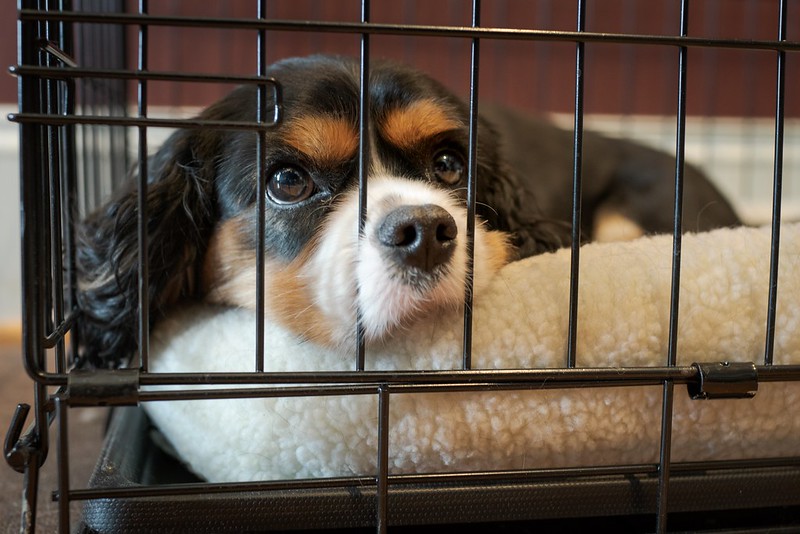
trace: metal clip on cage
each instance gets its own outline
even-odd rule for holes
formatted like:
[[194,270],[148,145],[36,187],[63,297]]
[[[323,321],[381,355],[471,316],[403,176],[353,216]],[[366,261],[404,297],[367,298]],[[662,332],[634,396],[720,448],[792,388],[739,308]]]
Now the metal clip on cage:
[[688,383],[688,391],[691,398],[696,399],[745,399],[754,397],[758,389],[758,372],[756,366],[751,362],[744,363],[730,362],[718,362],[714,363],[697,363],[693,365],[698,371],[698,381]]
[[139,381],[140,372],[138,368],[132,369],[104,370],[74,370],[68,373],[68,380],[67,393],[71,406],[122,406],[138,404]]

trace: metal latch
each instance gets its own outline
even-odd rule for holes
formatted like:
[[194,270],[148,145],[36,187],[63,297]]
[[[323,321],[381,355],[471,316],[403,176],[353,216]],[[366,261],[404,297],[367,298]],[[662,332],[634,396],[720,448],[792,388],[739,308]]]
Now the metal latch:
[[717,362],[713,363],[694,363],[693,365],[698,371],[699,381],[688,383],[688,392],[692,399],[741,399],[754,397],[758,389],[758,375],[756,367],[752,362]]
[[75,369],[68,374],[68,381],[67,398],[71,406],[134,405],[138,404],[139,378],[140,374],[139,369],[120,369],[108,370],[104,369],[92,370],[85,370]]
[[27,434],[23,436],[23,430],[26,418],[30,410],[30,405],[22,403],[18,405],[15,411],[8,431],[5,438],[3,451],[6,461],[11,468],[20,473],[24,473],[27,465],[29,465],[31,456],[35,453],[36,449],[31,442],[31,434]]

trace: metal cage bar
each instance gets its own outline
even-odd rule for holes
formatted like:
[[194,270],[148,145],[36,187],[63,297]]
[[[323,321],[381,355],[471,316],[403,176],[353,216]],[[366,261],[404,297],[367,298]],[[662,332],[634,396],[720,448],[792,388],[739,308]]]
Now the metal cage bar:
[[[357,230],[359,237],[363,236],[367,217],[368,203],[367,181],[371,157],[369,138],[370,134],[369,121],[370,108],[369,85],[370,34],[363,31],[360,35],[359,66],[359,105],[358,128],[359,135],[358,148],[358,225]],[[365,368],[366,354],[364,332],[360,310],[356,312],[355,336],[355,369],[362,372]],[[361,22],[363,26],[370,22],[370,0],[361,0]]]
[[[138,260],[138,297],[139,301],[138,316],[138,346],[139,366],[145,373],[149,368],[149,347],[150,307],[148,229],[148,204],[147,200],[149,184],[149,172],[147,146],[148,132],[147,125],[138,127],[138,150],[137,157],[138,179],[137,204]],[[149,29],[146,24],[140,24],[138,28],[138,71],[148,71]],[[139,118],[146,119],[148,115],[148,80],[137,80],[137,109]],[[139,14],[146,15],[148,11],[148,0],[139,0]]]
[[[258,132],[258,138],[256,155],[257,161],[257,176],[256,187],[257,199],[256,258],[256,279],[255,283],[256,321],[255,344],[256,350],[254,368],[256,372],[264,372],[265,349],[264,318],[265,258],[266,208],[266,197],[263,177],[266,175],[267,158],[266,151],[267,144],[266,131],[261,128]],[[257,39],[257,73],[260,78],[266,78],[267,62],[266,31],[259,29]],[[265,122],[268,104],[267,99],[268,94],[265,86],[260,83],[257,87],[257,119],[260,124]],[[266,15],[266,0],[260,0],[258,4],[258,18],[263,19]]]
[[[569,318],[567,336],[568,350],[565,363],[568,368],[576,367],[577,350],[578,302],[580,263],[581,225],[582,184],[583,125],[584,105],[585,43],[577,42],[576,46],[573,139],[572,213],[572,237],[570,271]],[[586,5],[584,1],[578,0],[577,5],[577,32],[584,32],[586,23]]]
[[[464,305],[464,318],[462,348],[462,369],[467,370],[472,368],[472,359],[473,320],[472,315],[475,223],[477,178],[478,108],[480,51],[480,39],[473,38],[470,43],[469,124],[468,174],[466,208],[467,208],[466,235],[467,254]],[[473,0],[472,7],[472,27],[480,27],[480,0]]]
[[[668,352],[666,365],[673,368],[677,363],[678,318],[679,310],[681,262],[682,229],[686,126],[686,103],[688,51],[686,47],[679,47],[676,150],[674,208],[673,248]],[[659,487],[658,494],[656,532],[666,533],[668,516],[674,400],[674,382],[665,379],[663,386],[661,434],[659,460]],[[682,0],[681,9],[680,36],[687,36],[689,20],[689,0]]]
[[[765,365],[773,364],[774,354],[775,324],[777,310],[778,288],[778,259],[780,252],[780,230],[783,181],[784,123],[786,72],[786,56],[784,50],[777,51],[776,66],[777,72],[776,81],[774,174],[773,189],[772,224],[772,246],[770,260],[770,270],[765,351]],[[786,40],[788,4],[786,0],[781,0],[780,5],[778,28],[778,41]]]
[[352,34],[426,36],[435,37],[452,37],[509,40],[541,40],[554,42],[585,43],[601,42],[608,43],[764,50],[795,52],[800,50],[800,42],[792,41],[779,42],[774,40],[751,39],[711,38],[704,37],[590,32],[583,32],[482,27],[444,26],[413,24],[391,24],[370,22],[367,26],[359,22],[338,22],[295,20],[274,20],[260,21],[249,18],[163,16],[145,16],[123,13],[99,13],[55,12],[29,8],[18,11],[19,20],[77,22],[131,25],[145,23],[152,26],[216,28],[251,30],[262,28],[267,30],[301,32],[326,32]]

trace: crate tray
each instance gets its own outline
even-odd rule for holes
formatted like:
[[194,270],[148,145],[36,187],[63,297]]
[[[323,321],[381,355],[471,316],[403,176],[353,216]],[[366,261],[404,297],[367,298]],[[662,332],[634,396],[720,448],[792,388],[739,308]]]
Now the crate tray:
[[[595,528],[607,521],[611,525],[653,528],[658,480],[654,474],[600,475],[596,476],[511,478],[507,480],[453,482],[389,485],[389,525],[413,527],[417,533],[424,525],[458,525],[462,533],[468,523],[485,530],[489,523],[502,523],[506,530],[591,525]],[[110,497],[86,501],[80,531],[85,532],[224,532],[375,528],[376,494],[375,485],[362,487],[293,489],[287,490],[138,497]],[[672,475],[670,487],[670,525],[745,525],[744,520],[761,525],[800,524],[800,465],[776,467],[751,467],[690,471],[682,469]],[[124,407],[115,409],[102,452],[90,482],[92,489],[152,487],[165,484],[195,484],[202,482],[166,450],[158,433],[140,407]]]

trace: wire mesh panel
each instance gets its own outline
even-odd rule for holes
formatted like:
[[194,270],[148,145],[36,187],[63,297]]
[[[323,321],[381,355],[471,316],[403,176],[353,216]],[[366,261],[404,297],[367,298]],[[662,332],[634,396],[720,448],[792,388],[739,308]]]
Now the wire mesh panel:
[[[792,201],[800,176],[793,154],[800,105],[790,90],[800,79],[794,60],[800,45],[790,31],[797,16],[787,1],[696,4],[660,1],[644,15],[639,2],[450,2],[439,5],[426,2],[235,2],[216,4],[78,2],[21,1],[19,16],[19,112],[11,118],[20,126],[25,363],[36,390],[35,425],[23,433],[26,409],[19,409],[6,441],[6,460],[26,477],[23,529],[35,529],[38,471],[48,454],[51,422],[57,441],[59,528],[67,532],[77,518],[83,531],[114,532],[170,531],[209,532],[361,528],[379,530],[444,525],[481,529],[502,523],[505,528],[612,528],[630,530],[796,527],[800,522],[800,451],[778,457],[672,461],[674,403],[686,385],[696,398],[734,397],[747,404],[760,383],[800,381],[800,365],[774,365],[775,332],[783,334],[777,303],[782,293],[778,267],[783,198]],[[361,316],[353,323],[352,370],[323,372],[264,372],[273,347],[265,333],[264,288],[271,273],[264,242],[270,231],[263,180],[255,180],[254,347],[251,369],[171,374],[151,371],[151,327],[158,321],[152,288],[160,274],[150,270],[154,233],[148,222],[155,185],[153,151],[174,131],[243,131],[256,136],[252,165],[258,177],[267,172],[268,132],[286,119],[280,78],[269,78],[269,63],[284,56],[317,52],[350,54],[358,59],[358,138],[354,168],[359,190],[357,232],[363,233],[368,210],[370,164],[380,148],[370,143],[370,74],[380,56],[400,59],[440,75],[449,88],[464,96],[468,109],[465,200],[468,251],[460,367],[452,370],[370,371]],[[491,100],[552,114],[571,131],[571,184],[569,288],[565,353],[559,368],[473,370],[473,252],[476,229],[480,109]],[[642,463],[398,473],[391,469],[390,408],[414,394],[558,391],[638,387],[658,390],[657,460]],[[771,224],[769,294],[764,296],[765,340],[761,361],[713,363],[678,364],[682,323],[680,312],[684,184],[687,161],[700,152],[692,143],[728,113],[772,124],[769,184],[770,209],[758,222]],[[585,143],[589,125],[633,138],[651,132],[674,156],[672,253],[662,268],[671,272],[668,349],[657,366],[584,368],[578,359],[582,254],[587,218],[585,171],[597,162]],[[150,403],[234,399],[342,398],[374,402],[374,474],[320,478],[206,482],[182,464],[140,406]],[[138,349],[125,369],[84,369],[79,328],[89,317],[78,313],[75,235],[77,223],[126,182],[134,181],[136,299],[127,334]],[[85,406],[115,406],[104,449],[91,482],[69,477],[68,414]],[[239,85],[254,87],[257,105],[254,121],[194,113]],[[768,83],[759,79],[750,98],[718,88],[738,71],[770,75]],[[756,186],[722,178],[721,190],[752,192]],[[85,503],[81,518],[71,517],[70,502]],[[703,78],[720,57],[719,78]]]

